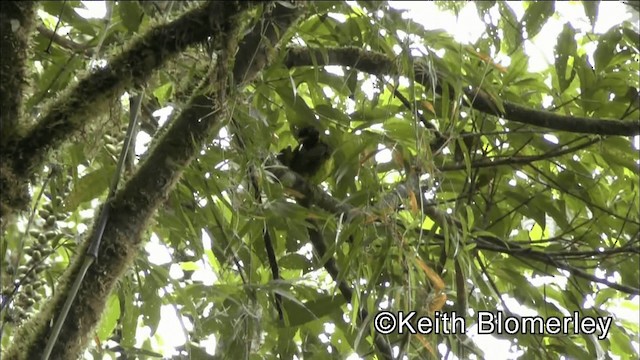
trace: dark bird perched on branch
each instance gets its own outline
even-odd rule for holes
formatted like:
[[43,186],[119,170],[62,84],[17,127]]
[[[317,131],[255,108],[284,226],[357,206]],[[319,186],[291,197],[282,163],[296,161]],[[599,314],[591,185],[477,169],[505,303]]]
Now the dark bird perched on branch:
[[333,163],[331,159],[331,150],[328,144],[320,139],[320,134],[317,129],[311,126],[307,126],[299,130],[296,135],[299,145],[294,149],[289,146],[281,150],[277,157],[282,164],[289,167],[293,171],[308,179],[313,183],[318,184],[322,182],[332,171]]

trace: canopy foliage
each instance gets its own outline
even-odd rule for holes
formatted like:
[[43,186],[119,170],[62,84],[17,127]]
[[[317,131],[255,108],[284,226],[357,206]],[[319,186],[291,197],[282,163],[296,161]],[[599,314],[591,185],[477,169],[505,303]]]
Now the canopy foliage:
[[[93,237],[102,237],[98,256],[84,277],[52,353],[52,358],[94,357],[286,359],[341,359],[350,356],[387,358],[497,358],[486,336],[474,336],[477,312],[500,311],[506,316],[611,317],[613,322],[605,337],[572,332],[568,335],[493,334],[510,342],[512,355],[525,359],[638,358],[640,270],[639,138],[640,130],[640,52],[638,28],[626,20],[600,33],[595,25],[609,5],[594,0],[567,4],[587,17],[589,26],[567,20],[555,2],[438,2],[437,17],[474,9],[486,28],[470,43],[455,40],[454,28],[430,29],[387,2],[231,2],[131,1],[107,2],[105,18],[83,17],[81,1],[2,2],[1,169],[2,357],[31,359],[41,355]],[[296,130],[311,126],[319,130],[332,153],[328,177],[319,185],[277,163],[276,156],[284,147],[297,145]],[[380,310],[415,312],[421,317],[453,312],[466,318],[467,334],[379,334],[373,328],[373,318]],[[131,149],[114,195],[109,194],[130,119],[136,123]],[[553,47],[554,61],[533,72],[531,48]],[[555,39],[542,37],[551,22],[563,24]]]

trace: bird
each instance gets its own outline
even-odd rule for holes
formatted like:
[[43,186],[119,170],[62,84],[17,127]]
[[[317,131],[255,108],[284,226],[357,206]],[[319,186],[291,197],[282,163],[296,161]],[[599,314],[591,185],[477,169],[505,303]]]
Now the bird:
[[333,167],[333,163],[331,157],[331,149],[329,145],[321,139],[319,131],[314,126],[307,126],[297,131],[296,136],[299,145],[293,149],[289,146],[281,150],[277,157],[282,164],[289,167],[293,171],[299,174],[315,184],[319,184],[330,175]]

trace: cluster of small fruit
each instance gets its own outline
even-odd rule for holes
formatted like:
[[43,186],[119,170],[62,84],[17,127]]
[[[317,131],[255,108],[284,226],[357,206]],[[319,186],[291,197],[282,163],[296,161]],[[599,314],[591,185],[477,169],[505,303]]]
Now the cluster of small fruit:
[[[49,268],[51,263],[48,258],[54,251],[54,247],[64,235],[59,228],[58,223],[67,219],[69,214],[63,211],[62,204],[62,197],[45,192],[46,201],[38,211],[29,232],[30,238],[26,240],[22,251],[17,251],[11,257],[11,261],[6,267],[6,278],[12,280],[7,283],[3,282],[2,297],[2,307],[5,312],[4,322],[17,324],[29,318],[34,309],[34,305],[38,304],[45,294],[44,279],[43,273]],[[15,263],[20,265],[15,267]]]

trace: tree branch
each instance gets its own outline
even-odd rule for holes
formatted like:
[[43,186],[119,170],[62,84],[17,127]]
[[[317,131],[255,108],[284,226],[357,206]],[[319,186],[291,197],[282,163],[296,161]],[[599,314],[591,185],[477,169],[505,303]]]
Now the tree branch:
[[[495,237],[482,236],[474,238],[479,249],[501,252],[518,257],[525,257],[569,271],[573,275],[594,282],[604,284],[612,288],[628,294],[640,294],[640,289],[620,284],[613,283],[605,279],[599,278],[545,253],[533,250],[511,242]],[[306,197],[308,201],[325,210],[335,214],[345,213],[349,215],[347,219],[357,215],[363,215],[365,212],[337,200],[324,192],[316,186],[311,186],[299,175],[287,170],[278,169],[274,174],[287,186],[291,186],[295,191]],[[399,184],[395,191],[391,192],[381,199],[375,207],[379,209],[388,208],[397,208],[402,200],[408,197],[410,191],[420,194],[415,188],[415,184],[408,183],[406,184]],[[462,226],[460,222],[454,218],[423,201],[422,212],[443,228],[446,222],[459,230]]]
[[0,146],[4,147],[13,137],[17,136],[17,125],[22,113],[23,92],[27,83],[28,75],[27,61],[29,57],[29,39],[34,26],[36,2],[32,1],[22,2],[13,1],[9,2],[2,2],[0,14],[0,51],[2,58],[0,76],[0,109],[2,113],[2,120],[0,124]]
[[41,24],[38,24],[36,28],[39,33],[44,36],[51,39],[55,43],[64,48],[72,51],[76,53],[81,53],[87,56],[93,55],[93,49],[89,46],[77,43],[71,40],[59,35],[52,30]]
[[[480,237],[476,239],[477,248],[483,250],[498,252],[510,255],[519,258],[525,258],[541,262],[559,269],[565,270],[573,275],[590,281],[595,283],[599,283],[627,294],[636,295],[640,295],[640,288],[614,283],[609,281],[605,278],[600,278],[583,270],[573,266],[563,261],[556,260],[553,255],[531,249],[523,247],[521,245],[495,238]],[[609,253],[613,253],[615,249],[610,249]]]
[[[145,162],[117,195],[104,206],[111,206],[111,215],[105,230],[97,262],[88,270],[85,281],[81,284],[76,301],[61,332],[53,354],[54,358],[76,358],[92,334],[91,330],[97,323],[110,293],[116,283],[129,266],[138,252],[142,234],[149,220],[177,182],[185,168],[198,154],[227,113],[226,104],[226,95],[230,70],[230,58],[235,54],[221,49],[237,49],[240,12],[248,7],[248,3],[221,3],[216,3],[211,26],[220,32],[216,36],[216,49],[220,50],[216,64],[196,92],[189,103],[152,150]],[[18,330],[10,347],[5,355],[9,359],[36,359],[47,341],[51,320],[61,307],[70,283],[76,275],[81,263],[77,257],[65,272],[55,295],[31,321]],[[77,252],[83,254],[87,246],[86,240]]]
[[[465,93],[472,102],[466,104],[479,111],[504,118],[511,121],[547,128],[553,130],[604,135],[634,136],[640,134],[640,120],[634,121],[623,121],[608,119],[578,117],[561,115],[541,110],[534,110],[507,101],[503,101],[504,114],[496,112],[497,106],[491,101],[489,96],[480,89],[470,89],[466,88]],[[331,65],[348,66],[370,74],[379,76],[388,75],[401,75],[401,71],[391,59],[382,54],[357,48],[326,48],[322,49],[294,47],[288,49],[284,62],[286,67],[315,66],[326,66]],[[417,65],[414,70],[415,74],[415,80],[427,88],[431,87],[429,74]],[[442,85],[435,88],[438,93],[442,94]],[[446,84],[442,79],[437,79],[438,84]]]
[[4,156],[5,150],[22,132],[19,121],[23,113],[23,96],[27,83],[28,76],[29,43],[32,30],[34,26],[37,2],[33,1],[12,1],[0,3],[0,53],[2,57],[0,64],[0,112],[2,117],[0,124],[0,180],[0,221],[5,214],[28,207],[30,197],[28,192],[27,185],[20,174],[16,174],[14,170]]
[[257,73],[256,69],[260,69],[274,57],[278,38],[282,36],[281,31],[297,20],[300,15],[300,13],[280,5],[267,12],[267,15],[261,18],[259,23],[255,25],[251,32],[242,39],[236,58],[233,70],[234,81],[240,85],[252,81]]
[[[512,165],[529,164],[533,162],[549,159],[572,153],[590,146],[602,140],[596,138],[575,146],[573,147],[566,147],[566,145],[562,145],[558,146],[552,150],[540,155],[522,156],[512,156],[496,160],[489,158],[470,162],[470,168],[479,168],[494,167],[508,165]],[[464,163],[460,163],[456,164],[448,164],[437,167],[439,171],[449,171],[462,170],[467,168]]]
[[110,100],[128,87],[143,83],[150,77],[153,72],[162,66],[171,58],[191,45],[203,42],[220,31],[220,14],[226,13],[226,9],[234,5],[210,1],[196,8],[186,12],[171,23],[162,24],[148,30],[145,34],[129,44],[126,50],[110,59],[107,66],[89,73],[77,83],[70,87],[46,107],[36,125],[23,137],[0,149],[0,156],[5,161],[4,167],[8,168],[21,182],[15,186],[26,184],[33,174],[40,169],[49,151],[56,148],[81,130],[83,126],[108,105]]

